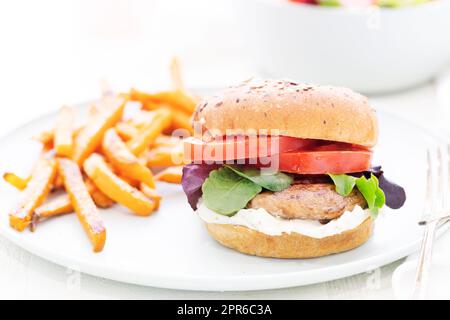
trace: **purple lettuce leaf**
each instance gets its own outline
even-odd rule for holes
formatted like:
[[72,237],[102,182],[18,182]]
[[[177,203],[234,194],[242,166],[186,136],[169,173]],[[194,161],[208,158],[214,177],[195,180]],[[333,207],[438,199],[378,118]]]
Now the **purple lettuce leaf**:
[[379,186],[383,191],[385,195],[386,200],[385,204],[392,209],[397,209],[401,208],[404,204],[406,200],[406,194],[404,188],[388,180],[385,176],[381,166],[376,166],[362,173],[366,176],[366,178],[370,177],[370,174],[374,174],[378,178],[379,182]]
[[197,204],[199,200],[202,195],[202,186],[211,171],[219,168],[221,165],[193,164],[185,165],[183,169],[182,182],[182,186],[185,193],[188,201],[193,210],[197,210]]
[[406,200],[406,194],[404,188],[392,182],[385,178],[384,174],[381,174],[379,178],[379,187],[384,191],[386,200],[386,205],[392,209],[398,209],[403,206]]

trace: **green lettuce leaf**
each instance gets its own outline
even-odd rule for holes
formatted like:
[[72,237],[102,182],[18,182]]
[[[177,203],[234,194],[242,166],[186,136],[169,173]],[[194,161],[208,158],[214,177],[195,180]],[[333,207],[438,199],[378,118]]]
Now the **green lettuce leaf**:
[[215,212],[223,215],[232,216],[238,211],[246,206],[249,201],[262,191],[262,187],[248,179],[241,176],[236,173],[231,169],[227,167],[223,167],[219,169],[211,171],[208,178],[205,181],[202,187],[203,196],[202,197],[204,202],[207,207]]
[[336,192],[341,195],[344,196],[348,196],[352,191],[354,187],[356,182],[356,178],[355,177],[344,174],[338,174],[340,175],[333,174],[329,174],[329,175],[333,181],[336,187]]
[[370,178],[368,179],[363,176],[356,180],[356,185],[358,189],[364,197],[372,214],[372,217],[375,218],[378,216],[378,211],[385,203],[385,196],[383,190],[379,188],[378,179],[372,174]]
[[336,187],[336,192],[343,196],[348,196],[352,191],[355,186],[356,186],[365,199],[372,216],[375,219],[378,215],[379,209],[383,207],[385,203],[385,195],[383,191],[379,186],[378,179],[372,173],[370,178],[368,180],[364,175],[358,178],[351,176],[343,174],[337,175],[329,174],[334,183]]
[[293,178],[289,175],[285,174],[281,172],[271,173],[266,173],[256,168],[241,168],[237,166],[226,165],[224,166],[232,170],[237,174],[242,177],[247,179],[268,190],[276,192],[281,191],[287,188],[292,184]]

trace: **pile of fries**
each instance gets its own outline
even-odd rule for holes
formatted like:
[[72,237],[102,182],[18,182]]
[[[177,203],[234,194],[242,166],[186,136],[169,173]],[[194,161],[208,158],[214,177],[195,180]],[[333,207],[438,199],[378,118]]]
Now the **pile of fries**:
[[[183,89],[177,60],[172,60],[172,78],[174,86],[172,90],[150,94],[132,89],[129,93],[117,95],[106,89],[101,100],[90,107],[88,121],[79,127],[75,127],[75,109],[66,106],[61,108],[54,128],[35,137],[42,145],[41,155],[28,178],[22,178],[13,173],[5,173],[4,180],[22,192],[21,200],[9,214],[10,226],[19,231],[29,228],[33,231],[38,227],[40,221],[64,214],[75,212],[90,240],[94,252],[101,252],[106,242],[106,229],[98,208],[108,208],[117,203],[127,208],[133,213],[140,216],[149,216],[159,208],[161,198],[156,189],[155,181],[162,181],[172,183],[180,183],[183,160],[183,148],[181,139],[172,137],[171,133],[177,129],[185,129],[188,133],[192,133],[190,119],[197,101]],[[123,116],[129,101],[140,102],[139,112],[127,119]],[[57,190],[61,190],[60,194],[52,197],[47,196]]]

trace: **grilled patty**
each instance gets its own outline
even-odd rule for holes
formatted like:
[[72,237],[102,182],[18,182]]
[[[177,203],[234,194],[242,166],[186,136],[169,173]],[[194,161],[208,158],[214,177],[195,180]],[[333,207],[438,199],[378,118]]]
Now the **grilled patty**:
[[351,211],[357,205],[362,207],[366,207],[366,201],[358,190],[354,189],[348,196],[344,197],[336,193],[334,185],[325,183],[318,183],[314,184],[295,184],[288,188],[279,192],[263,192],[256,196],[249,204],[249,208],[263,208],[274,216],[278,216],[287,219],[297,219],[328,220],[337,218],[347,211]]

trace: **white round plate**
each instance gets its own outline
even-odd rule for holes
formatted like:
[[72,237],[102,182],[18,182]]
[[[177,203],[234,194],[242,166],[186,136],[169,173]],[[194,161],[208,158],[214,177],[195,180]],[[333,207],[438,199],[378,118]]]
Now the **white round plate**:
[[[88,239],[74,214],[53,218],[39,224],[34,233],[27,231],[20,233],[10,228],[8,222],[8,212],[19,198],[19,193],[5,183],[0,183],[0,233],[19,246],[39,256],[66,267],[97,276],[129,283],[175,289],[229,291],[271,289],[311,284],[340,278],[372,270],[401,258],[416,250],[423,231],[417,224],[423,206],[425,185],[426,147],[440,142],[437,138],[416,126],[385,113],[379,113],[380,130],[381,134],[379,144],[375,151],[374,164],[382,164],[387,177],[405,187],[408,198],[405,206],[399,210],[385,210],[377,220],[374,235],[366,244],[349,252],[320,258],[305,260],[286,260],[262,258],[244,255],[221,246],[209,237],[202,223],[191,210],[179,185],[159,184],[158,188],[164,197],[160,211],[149,217],[139,217],[118,206],[101,212],[107,227],[107,241],[103,252],[98,254],[93,253]],[[29,138],[45,129],[51,128],[55,118],[54,114],[35,120],[0,139],[0,168],[4,171],[10,171],[26,174],[32,165],[38,154],[37,144]]]

